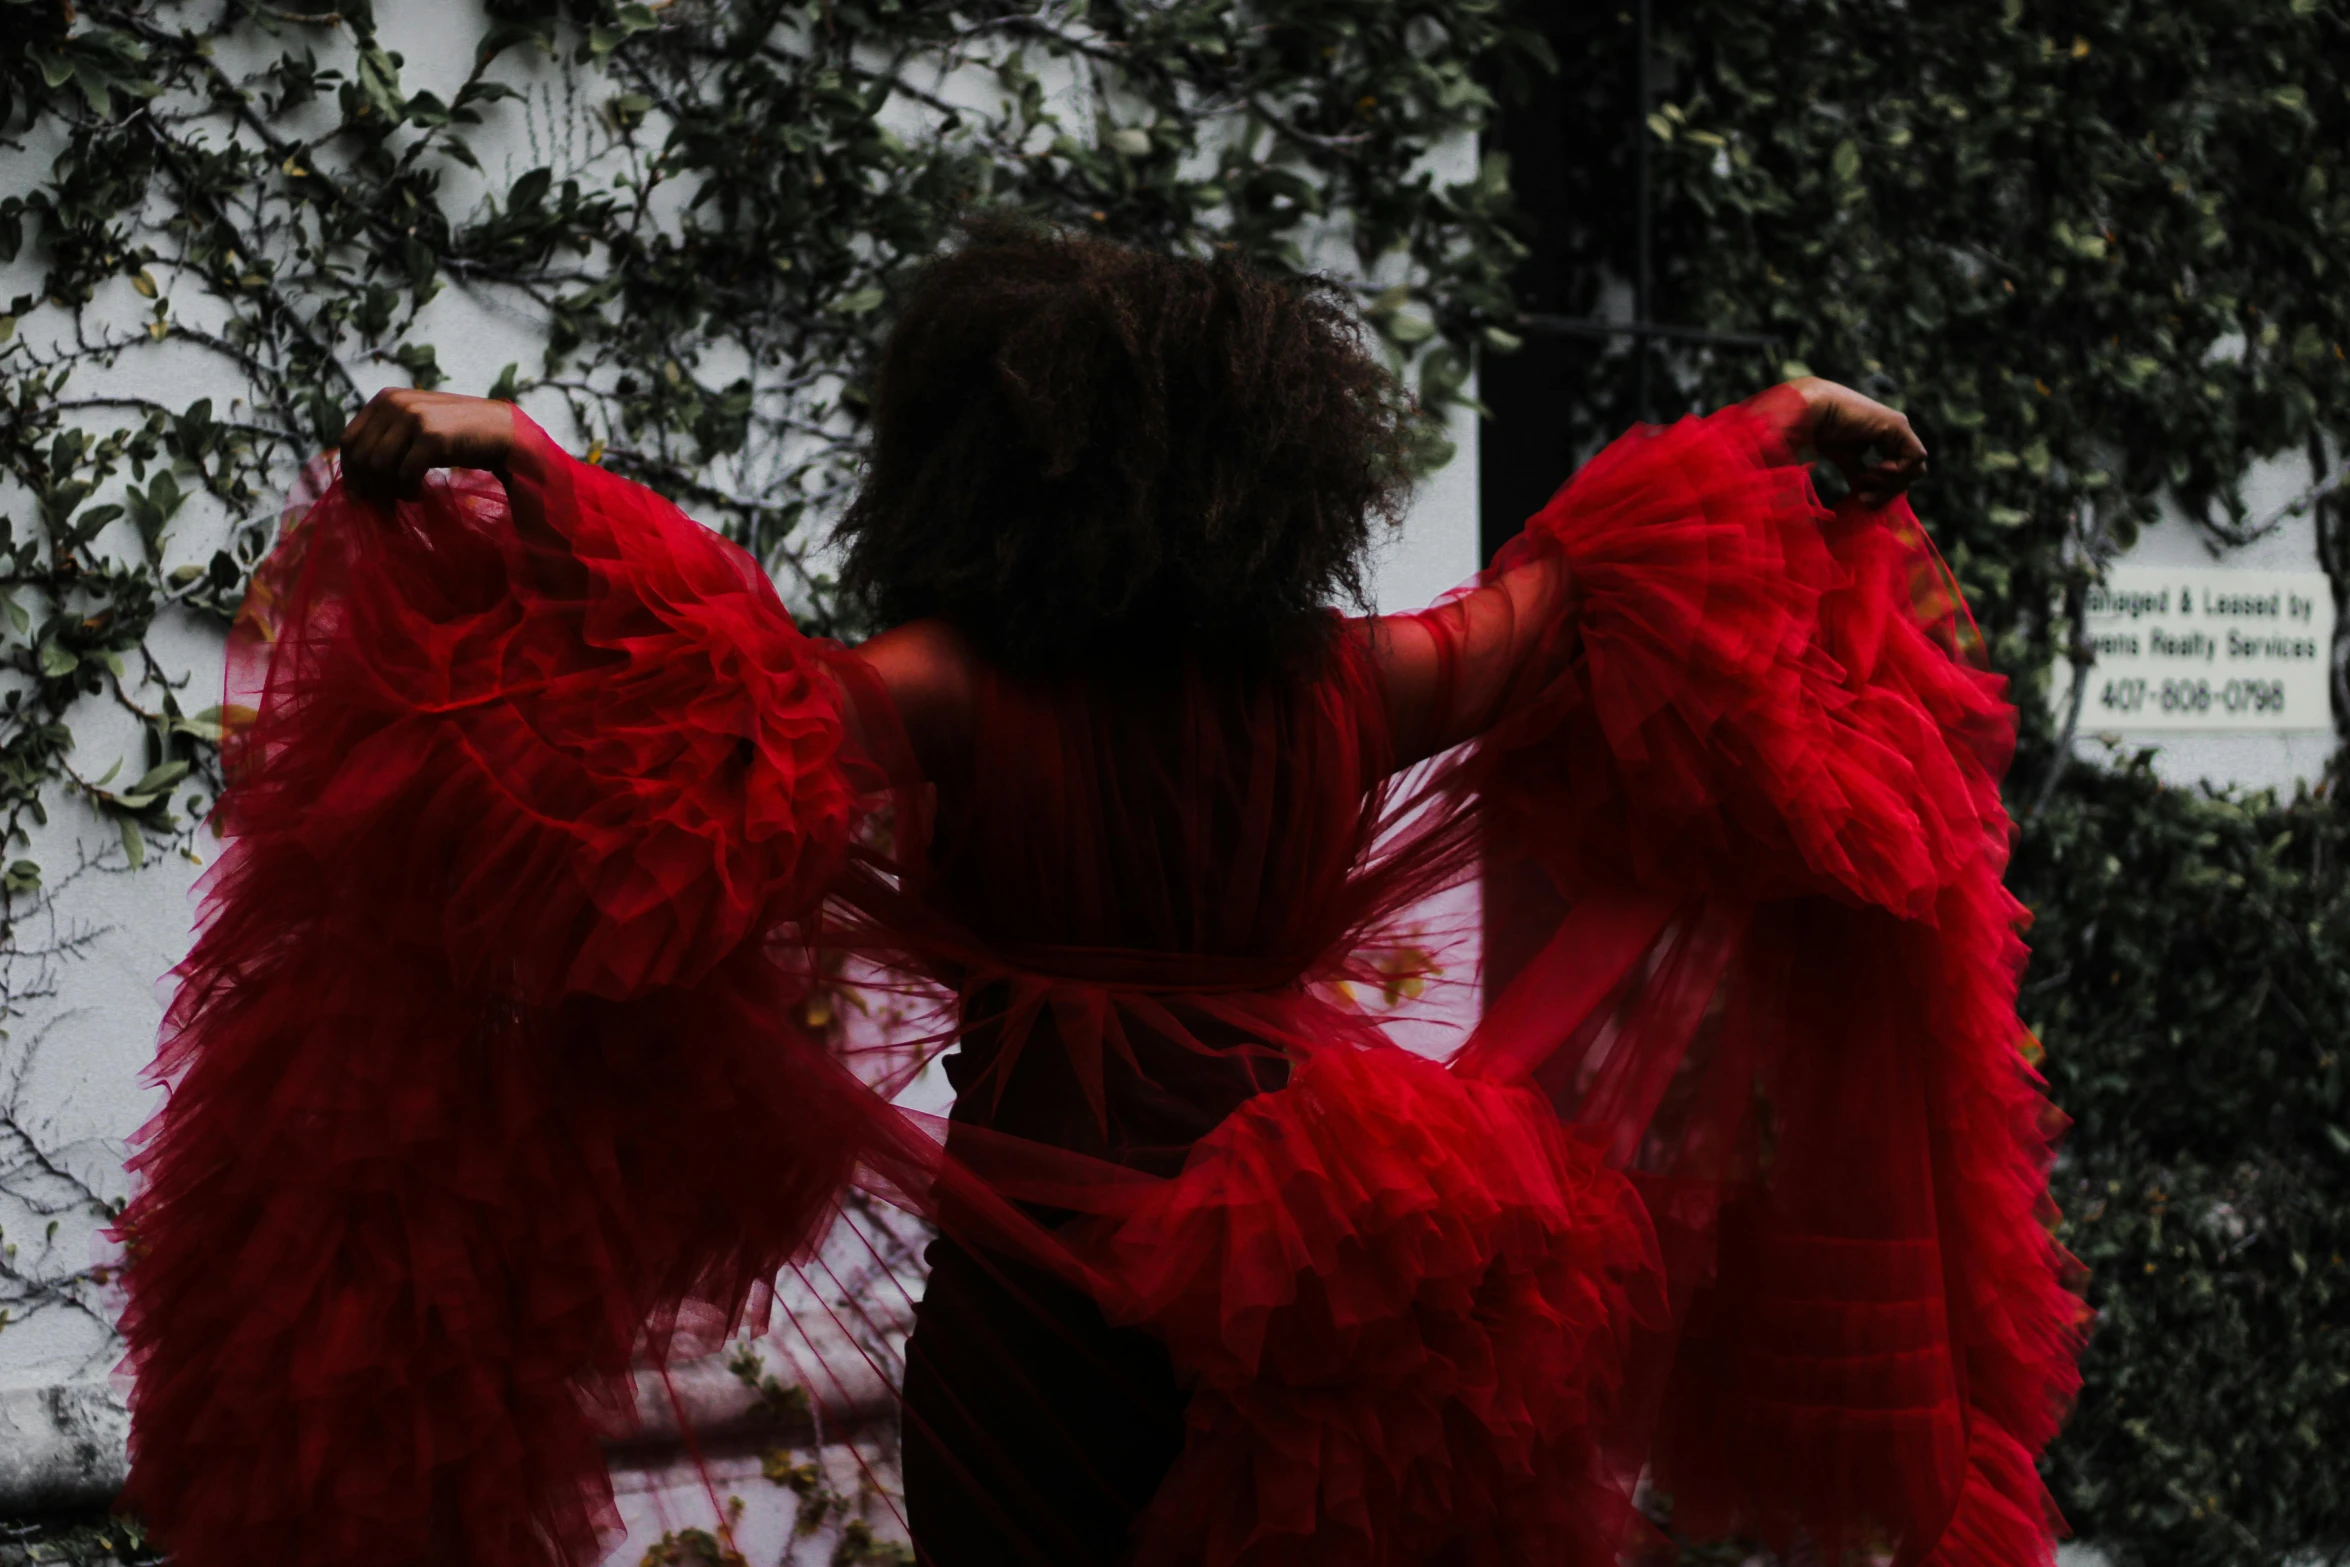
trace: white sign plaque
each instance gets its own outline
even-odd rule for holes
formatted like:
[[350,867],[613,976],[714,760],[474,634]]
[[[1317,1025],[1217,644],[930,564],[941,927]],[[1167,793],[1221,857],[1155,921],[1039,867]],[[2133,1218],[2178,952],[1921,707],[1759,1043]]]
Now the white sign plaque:
[[[2307,732],[2333,729],[2328,676],[2335,619],[2331,586],[2324,572],[2116,565],[2088,593],[2086,630],[2094,653],[2079,725],[2081,732]],[[2055,694],[2060,715],[2069,699],[2070,664],[2059,661]]]

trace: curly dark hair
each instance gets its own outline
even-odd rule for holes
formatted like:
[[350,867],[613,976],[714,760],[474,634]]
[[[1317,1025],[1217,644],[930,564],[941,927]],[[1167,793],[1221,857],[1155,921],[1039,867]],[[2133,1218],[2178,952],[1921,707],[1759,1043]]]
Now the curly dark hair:
[[911,291],[881,359],[866,480],[840,527],[843,589],[882,625],[936,615],[958,628],[997,664],[1023,674],[1055,674],[1189,658],[1262,667],[1328,626],[1334,599],[1362,605],[1374,522],[1395,523],[1409,482],[1407,407],[1391,376],[1367,353],[1359,325],[1333,284],[1267,276],[1232,258],[1197,261],[999,220],[970,225],[961,246],[929,264]]

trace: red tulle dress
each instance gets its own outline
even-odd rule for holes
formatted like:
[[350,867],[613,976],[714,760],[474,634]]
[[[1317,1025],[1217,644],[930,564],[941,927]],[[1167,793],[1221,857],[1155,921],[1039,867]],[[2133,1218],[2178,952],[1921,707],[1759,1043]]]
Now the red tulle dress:
[[[742,1319],[856,1187],[922,1213],[940,1232],[903,1388],[908,1506],[917,1547],[934,1562],[1601,1566],[1662,1545],[1633,1500],[1643,1475],[1682,1535],[1737,1534],[1946,1567],[2047,1563],[2058,1524],[2034,1469],[2070,1398],[2086,1313],[2048,1226],[2049,1110],[2012,1004],[2022,956],[1998,784],[2013,732],[1998,682],[1956,656],[1955,603],[1908,508],[1824,510],[1766,408],[1631,432],[1579,472],[1476,586],[1418,617],[1340,622],[1252,680],[1187,667],[1045,684],[964,662],[960,742],[915,753],[874,661],[797,632],[756,563],[648,492],[562,454],[523,418],[508,483],[460,472],[387,513],[330,488],[296,507],[232,637],[223,855],[169,1015],[126,1240],[134,1505],[185,1567],[595,1562],[615,1519],[600,1444],[630,1408],[630,1371]],[[1448,1060],[1401,1049],[1358,998],[1405,911],[1473,878],[1487,888],[1487,1005]],[[909,1063],[950,1040],[951,1118],[895,1108]],[[912,1017],[890,1049],[842,1028],[845,985]]]

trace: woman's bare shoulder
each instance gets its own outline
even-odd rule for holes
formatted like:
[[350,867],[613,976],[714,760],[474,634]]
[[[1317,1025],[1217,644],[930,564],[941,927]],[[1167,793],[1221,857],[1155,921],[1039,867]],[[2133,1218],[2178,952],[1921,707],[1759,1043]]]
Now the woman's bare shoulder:
[[935,777],[971,744],[975,703],[983,662],[965,635],[942,619],[926,618],[895,626],[859,644],[853,651],[874,672],[887,691],[924,774]]

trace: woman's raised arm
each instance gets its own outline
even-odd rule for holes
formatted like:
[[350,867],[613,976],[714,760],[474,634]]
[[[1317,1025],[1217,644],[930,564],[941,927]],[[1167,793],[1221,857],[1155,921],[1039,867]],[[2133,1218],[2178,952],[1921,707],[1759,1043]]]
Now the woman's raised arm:
[[1485,584],[1417,613],[1375,617],[1362,622],[1383,687],[1396,767],[1407,766],[1483,733],[1505,704],[1507,694],[1569,610],[1567,573],[1555,554],[1545,555],[1489,574]]
[[[505,477],[516,452],[512,405],[495,400],[397,387],[380,392],[347,425],[339,445],[341,473],[353,490],[379,503],[413,498],[420,494],[425,474],[436,468],[473,468]],[[971,655],[961,638],[940,622],[922,622],[887,631],[854,649],[889,695],[914,758],[926,776],[932,776],[969,740],[973,672]],[[518,503],[513,521],[526,536],[545,525],[532,508]]]
[[[1556,551],[1531,546],[1500,557],[1479,586],[1418,613],[1377,617],[1362,623],[1381,675],[1397,766],[1407,765],[1482,734],[1508,707],[1510,694],[1545,658],[1571,649],[1574,585],[1570,569]],[[1904,415],[1845,386],[1807,376],[1767,390],[1745,404],[1777,438],[1778,455],[1791,464],[1819,458],[1835,463],[1865,505],[1888,503],[1925,472],[1926,452]]]

